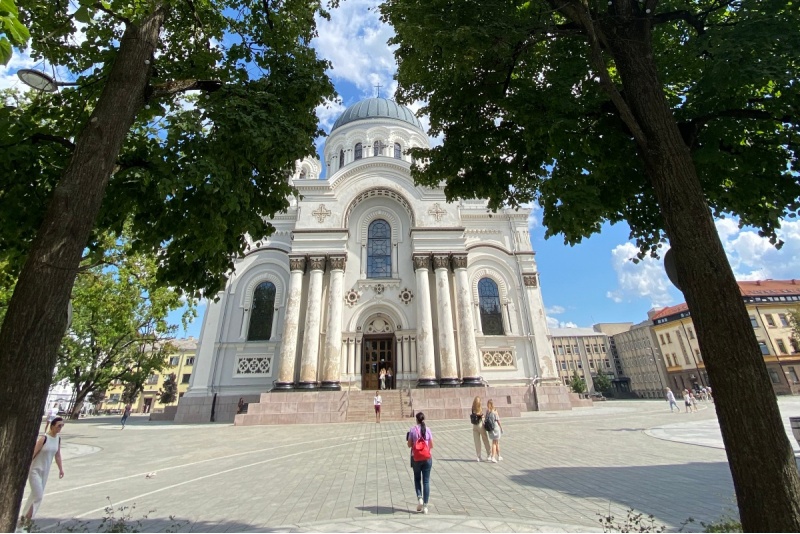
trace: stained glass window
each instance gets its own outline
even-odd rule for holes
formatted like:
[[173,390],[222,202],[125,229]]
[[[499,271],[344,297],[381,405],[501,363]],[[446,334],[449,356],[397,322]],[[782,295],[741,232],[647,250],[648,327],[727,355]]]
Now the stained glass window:
[[363,148],[362,143],[358,143],[355,145],[354,158],[356,160],[362,159]]
[[247,341],[265,341],[271,339],[271,333],[275,303],[276,289],[275,285],[271,282],[263,282],[256,287],[254,292],[249,324]]
[[394,158],[397,159],[401,159],[402,153],[401,149],[401,145],[399,143],[395,143],[394,146]]
[[344,151],[342,150],[340,150],[339,157],[339,167],[340,169],[343,167],[344,163]]
[[370,223],[368,230],[367,257],[367,278],[390,278],[392,269],[391,262],[391,226],[384,220],[378,219]]
[[481,323],[484,335],[504,335],[501,306],[498,287],[495,281],[490,278],[483,278],[478,282],[479,303]]

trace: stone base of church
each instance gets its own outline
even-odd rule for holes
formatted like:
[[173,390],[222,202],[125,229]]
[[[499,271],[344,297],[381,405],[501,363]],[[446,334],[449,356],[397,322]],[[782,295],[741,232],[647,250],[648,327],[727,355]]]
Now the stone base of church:
[[180,399],[175,416],[174,422],[179,424],[196,423],[207,423],[211,421],[213,407],[214,422],[227,423],[233,422],[238,408],[238,402],[241,397],[245,403],[258,403],[260,399],[260,394],[230,395],[218,395],[215,402],[213,396],[185,396]]
[[[568,387],[560,384],[541,384],[534,387],[535,404],[537,405],[539,411],[548,411],[571,410],[573,406],[573,402],[571,397],[571,393]],[[588,405],[591,406],[591,400]]]

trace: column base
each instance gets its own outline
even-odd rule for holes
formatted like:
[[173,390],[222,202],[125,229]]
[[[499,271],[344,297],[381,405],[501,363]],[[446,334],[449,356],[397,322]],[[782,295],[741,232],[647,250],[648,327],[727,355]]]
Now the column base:
[[280,391],[293,390],[294,388],[294,383],[292,382],[276,382],[273,387],[273,390],[282,390]]
[[424,378],[419,378],[417,384],[417,388],[433,388],[438,387],[438,383],[436,379]]
[[464,377],[460,386],[465,387],[483,387],[483,382],[481,377]]
[[295,388],[297,390],[313,390],[318,389],[319,385],[319,383],[315,381],[311,382],[300,382],[296,383]]
[[331,391],[341,391],[341,386],[339,381],[322,381],[319,387],[320,390]]
[[440,387],[445,388],[456,388],[461,386],[460,380],[457,378],[441,378],[439,381]]

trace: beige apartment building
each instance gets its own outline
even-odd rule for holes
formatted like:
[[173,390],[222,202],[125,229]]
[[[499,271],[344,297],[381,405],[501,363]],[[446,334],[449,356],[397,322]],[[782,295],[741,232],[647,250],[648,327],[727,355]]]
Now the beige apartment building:
[[[789,312],[800,307],[800,280],[786,280],[743,281],[738,283],[754,330],[776,394],[798,394],[800,390],[800,344],[793,338],[789,320]],[[688,307],[683,304],[662,309],[652,317],[654,334],[666,365],[670,387],[678,389],[702,387],[710,385]]]
[[[628,331],[618,333],[612,336],[619,357],[626,376],[630,379],[631,392],[642,398],[664,398],[664,389],[669,383],[666,366],[656,337],[652,329],[653,322],[648,320],[631,327]],[[648,315],[658,313],[660,309],[650,311]]]
[[[190,337],[185,339],[172,340],[171,344],[177,349],[169,358],[168,365],[159,373],[152,374],[146,382],[142,393],[138,397],[136,402],[132,408],[133,413],[155,413],[162,412],[166,406],[158,401],[158,393],[163,387],[163,382],[174,372],[178,385],[178,398],[182,397],[189,387],[197,350],[197,338]],[[122,393],[125,385],[117,381],[106,393],[106,397],[101,405],[100,410],[121,410],[125,407],[122,401]],[[173,405],[177,404],[177,400]]]
[[550,328],[551,342],[560,378],[565,385],[569,385],[575,371],[586,382],[588,394],[595,393],[592,377],[598,373],[606,374],[611,381],[617,378],[607,335],[589,328]]

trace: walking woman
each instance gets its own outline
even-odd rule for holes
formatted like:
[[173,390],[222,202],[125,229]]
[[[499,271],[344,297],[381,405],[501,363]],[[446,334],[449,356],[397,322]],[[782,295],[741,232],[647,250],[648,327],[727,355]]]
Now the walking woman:
[[63,478],[64,474],[60,450],[61,439],[58,435],[64,427],[64,420],[60,417],[55,417],[52,422],[48,432],[38,438],[36,442],[28,479],[31,493],[23,510],[22,526],[30,528],[32,519],[41,503],[44,495],[44,491],[54,457],[59,470],[59,478]]
[[473,437],[477,460],[479,463],[481,460],[481,441],[482,439],[486,452],[487,461],[491,455],[491,451],[488,436],[483,424],[484,422],[484,414],[482,409],[481,398],[477,395],[474,399],[472,406],[472,412],[470,418],[473,428]]
[[500,448],[499,441],[502,434],[502,426],[497,412],[492,399],[487,401],[487,408],[488,412],[485,417],[484,427],[492,443],[489,461],[495,463],[502,461],[502,457],[500,455]]
[[416,417],[417,425],[413,426],[408,433],[408,447],[412,448],[414,479],[415,489],[418,501],[417,512],[422,512],[428,515],[428,505],[430,494],[430,475],[432,467],[432,460],[431,451],[434,445],[431,430],[425,426],[425,415],[421,412],[417,412]]

